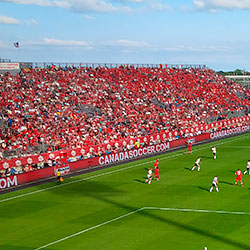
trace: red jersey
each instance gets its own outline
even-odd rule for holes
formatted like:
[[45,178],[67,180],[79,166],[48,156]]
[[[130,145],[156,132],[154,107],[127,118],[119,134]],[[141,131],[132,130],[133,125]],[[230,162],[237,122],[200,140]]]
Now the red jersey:
[[155,171],[155,175],[159,175],[159,168],[156,168]]
[[188,149],[191,149],[192,145],[192,143],[189,143],[188,145]]
[[243,175],[241,171],[239,170],[238,169],[235,173],[236,177],[236,181],[241,181],[242,183],[242,175]]
[[157,160],[155,160],[154,167],[157,167],[159,163],[159,161]]
[[243,175],[241,171],[242,170],[237,170],[235,173],[235,174],[237,177],[238,178],[242,176]]

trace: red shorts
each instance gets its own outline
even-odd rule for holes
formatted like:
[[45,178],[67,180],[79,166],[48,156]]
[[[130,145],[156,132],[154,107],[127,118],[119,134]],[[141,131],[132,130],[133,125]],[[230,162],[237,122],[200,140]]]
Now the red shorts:
[[240,181],[241,183],[242,179],[241,177],[240,177],[236,177],[236,181]]

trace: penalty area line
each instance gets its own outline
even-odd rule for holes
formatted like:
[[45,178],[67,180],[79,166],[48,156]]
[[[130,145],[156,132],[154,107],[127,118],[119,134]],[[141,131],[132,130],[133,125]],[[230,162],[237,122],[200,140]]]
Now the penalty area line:
[[53,242],[47,244],[43,246],[37,248],[34,250],[38,250],[43,249],[50,246],[66,240],[79,235],[87,232],[100,227],[110,223],[118,220],[131,215],[143,210],[145,208],[142,208],[135,210],[126,214],[120,216],[107,221],[96,225],[91,227],[75,233],[67,236],[63,238],[57,240]]
[[43,249],[56,244],[74,237],[95,229],[113,222],[124,218],[137,213],[144,210],[155,210],[170,211],[187,212],[206,213],[228,214],[237,215],[250,215],[250,212],[232,211],[209,210],[198,209],[178,208],[158,207],[144,207],[137,209],[130,212],[114,218],[105,222],[96,225],[80,231],[62,238],[44,245],[34,249],[37,250]]
[[186,212],[190,212],[207,213],[212,213],[223,214],[227,214],[244,215],[250,215],[250,212],[246,212],[232,211],[228,211],[212,210],[196,209],[177,208],[169,208],[153,207],[145,207],[142,209],[149,210],[156,210],[173,211]]

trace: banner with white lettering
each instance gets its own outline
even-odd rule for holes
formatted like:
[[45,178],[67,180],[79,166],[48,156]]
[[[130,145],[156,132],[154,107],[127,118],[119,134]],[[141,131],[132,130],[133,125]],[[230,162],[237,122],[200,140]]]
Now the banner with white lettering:
[[63,175],[68,174],[70,171],[70,166],[68,165],[64,166],[62,166],[55,168],[54,169],[54,173],[56,176],[56,172],[59,170],[62,176]]
[[15,175],[13,176],[12,176],[0,178],[0,189],[2,189],[9,188],[13,186],[17,186],[18,185],[17,176]]

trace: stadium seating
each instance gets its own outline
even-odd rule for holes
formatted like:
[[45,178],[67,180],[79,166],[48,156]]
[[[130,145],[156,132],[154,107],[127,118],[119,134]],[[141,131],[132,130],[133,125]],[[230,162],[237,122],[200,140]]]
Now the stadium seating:
[[[138,68],[130,67],[108,68],[103,67],[93,68],[77,68],[71,67],[59,68],[53,66],[48,68],[27,69],[15,76],[7,75],[0,75],[0,146],[0,158],[32,154],[70,148],[75,148],[87,145],[98,145],[129,137],[134,138],[151,134],[162,131],[173,131],[203,125],[213,121],[222,120],[234,112],[245,115],[249,113],[250,101],[250,92],[240,85],[226,79],[209,69],[148,68]],[[100,149],[104,154],[106,149]]]

